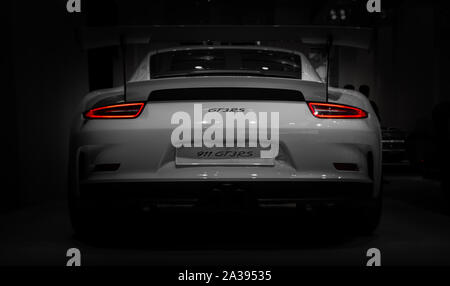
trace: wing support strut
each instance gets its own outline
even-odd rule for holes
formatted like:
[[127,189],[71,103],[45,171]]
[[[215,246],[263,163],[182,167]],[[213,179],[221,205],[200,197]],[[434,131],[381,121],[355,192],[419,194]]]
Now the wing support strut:
[[326,101],[328,104],[329,100],[329,86],[330,68],[330,64],[331,56],[330,56],[333,43],[333,39],[331,35],[329,35],[327,39],[326,48],[326,58],[327,62],[326,71],[326,78],[325,82],[326,88]]
[[120,38],[120,46],[122,62],[123,78],[124,99],[124,102],[127,102],[127,81],[126,62],[126,40],[124,35],[121,35]]

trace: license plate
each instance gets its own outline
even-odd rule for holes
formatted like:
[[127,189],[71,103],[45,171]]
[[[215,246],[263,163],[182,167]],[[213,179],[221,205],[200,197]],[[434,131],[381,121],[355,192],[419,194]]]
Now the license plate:
[[274,164],[273,159],[261,159],[261,148],[214,148],[192,147],[193,148],[185,147],[181,147],[176,150],[176,164],[179,165],[256,165],[269,166]]

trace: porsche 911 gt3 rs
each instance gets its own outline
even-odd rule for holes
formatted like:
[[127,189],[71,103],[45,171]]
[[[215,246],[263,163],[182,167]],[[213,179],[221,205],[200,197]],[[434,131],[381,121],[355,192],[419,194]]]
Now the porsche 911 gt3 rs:
[[[353,211],[354,228],[366,232],[372,232],[379,223],[381,204],[381,135],[379,122],[367,98],[355,91],[326,87],[306,57],[300,52],[284,49],[259,46],[189,46],[154,51],[148,54],[126,85],[126,102],[123,87],[94,91],[85,97],[75,118],[71,129],[69,192],[71,216],[75,231],[83,231],[101,224],[96,218],[100,207],[110,206],[150,210],[157,213],[167,210],[190,211],[212,211],[238,205],[238,209],[253,212],[270,212],[279,209],[301,209],[306,207],[342,205]],[[271,144],[277,147],[275,155],[262,158],[261,154]],[[212,124],[222,127],[214,130],[214,135],[205,136]],[[271,127],[270,122],[275,122],[271,114],[277,114],[279,122]],[[270,144],[261,144],[260,135],[264,135]],[[266,122],[267,129],[260,129],[262,117]],[[236,124],[238,114],[243,115],[244,121]],[[220,204],[227,195],[233,198]],[[227,116],[235,116],[233,120],[226,120]],[[215,115],[207,119],[209,112]],[[256,141],[251,143],[252,133]],[[176,114],[182,114],[179,121]],[[233,196],[237,193],[246,195]]]

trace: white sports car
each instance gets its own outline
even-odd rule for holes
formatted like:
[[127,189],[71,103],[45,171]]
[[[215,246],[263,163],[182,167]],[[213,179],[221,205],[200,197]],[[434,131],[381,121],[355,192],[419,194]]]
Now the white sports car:
[[173,210],[183,212],[230,210],[249,211],[254,213],[274,211],[278,209],[299,209],[341,206],[353,211],[353,227],[359,231],[369,233],[377,227],[380,218],[381,200],[381,133],[379,123],[369,101],[360,92],[326,87],[308,60],[302,53],[286,49],[243,45],[239,46],[201,46],[177,47],[151,52],[143,61],[126,86],[126,102],[123,87],[94,91],[84,98],[71,130],[70,160],[70,213],[75,230],[80,232],[95,228],[102,222],[98,220],[106,207],[118,208],[127,207],[154,213]]

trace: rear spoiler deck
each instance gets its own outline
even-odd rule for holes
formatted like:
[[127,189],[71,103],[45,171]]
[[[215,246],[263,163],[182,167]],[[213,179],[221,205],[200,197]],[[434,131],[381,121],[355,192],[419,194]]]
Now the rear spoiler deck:
[[91,49],[112,46],[118,46],[124,43],[135,44],[147,44],[153,42],[172,42],[207,41],[249,42],[254,41],[272,41],[283,40],[287,41],[298,40],[305,44],[321,44],[326,45],[331,37],[333,45],[351,47],[370,50],[374,37],[373,29],[356,27],[316,26],[267,26],[263,25],[253,26],[238,26],[124,26],[106,27],[86,28],[81,31],[81,41],[83,49]]

